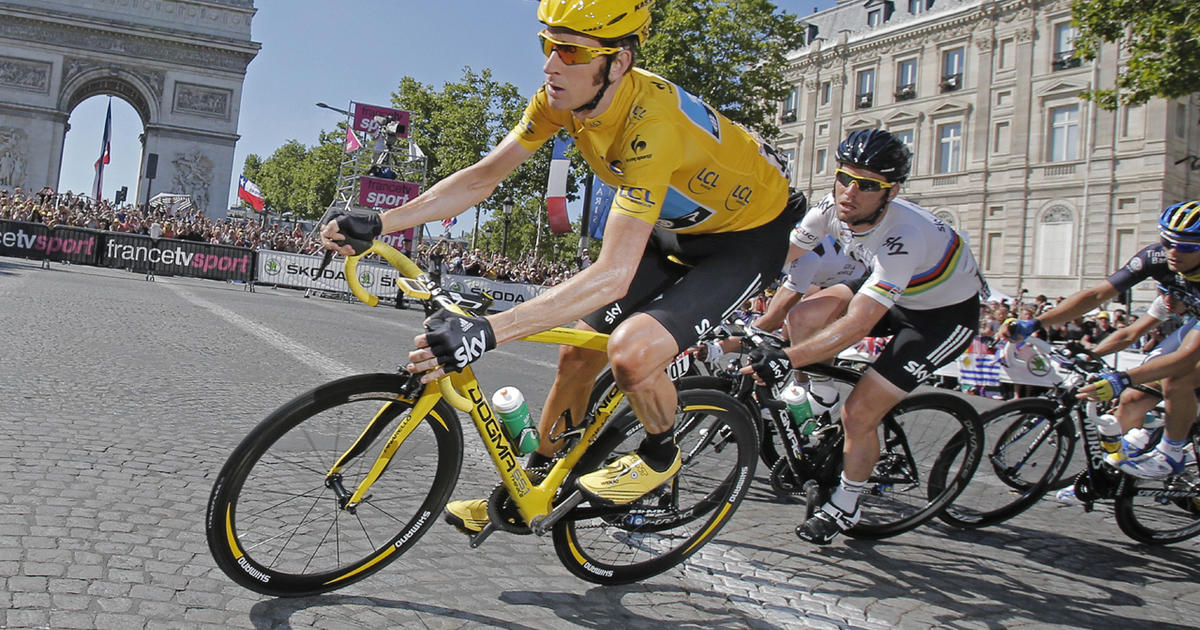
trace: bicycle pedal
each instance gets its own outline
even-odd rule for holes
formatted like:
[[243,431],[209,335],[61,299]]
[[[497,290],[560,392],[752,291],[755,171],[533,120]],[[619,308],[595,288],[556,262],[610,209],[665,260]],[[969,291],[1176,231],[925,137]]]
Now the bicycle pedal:
[[472,549],[477,548],[494,532],[496,531],[496,527],[490,522],[482,528],[479,533],[476,534],[470,538],[469,545]]

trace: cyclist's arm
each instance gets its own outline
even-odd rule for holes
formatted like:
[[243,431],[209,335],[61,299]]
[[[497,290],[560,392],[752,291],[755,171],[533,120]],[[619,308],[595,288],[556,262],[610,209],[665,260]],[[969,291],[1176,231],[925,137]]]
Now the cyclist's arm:
[[865,337],[889,310],[888,306],[862,293],[858,293],[851,299],[846,313],[816,334],[801,342],[791,346],[785,350],[793,366],[803,366],[826,361],[836,357],[838,353]]
[[1090,288],[1079,291],[1069,296],[1062,302],[1038,317],[1043,327],[1048,327],[1070,321],[1101,305],[1118,296],[1119,291],[1110,281],[1105,280]]
[[613,213],[607,219],[604,239],[598,260],[567,280],[535,298],[515,307],[488,317],[498,344],[516,339],[574,321],[624,296],[633,278],[654,225],[633,217]]
[[794,305],[800,301],[802,295],[781,284],[768,304],[764,312],[753,324],[758,328],[772,333],[781,326],[787,314]]
[[1200,330],[1194,329],[1186,334],[1181,344],[1176,350],[1151,359],[1140,365],[1130,369],[1127,373],[1132,383],[1136,384],[1153,382],[1165,378],[1186,374],[1196,368],[1197,363],[1200,359]]
[[1092,348],[1092,352],[1101,356],[1122,350],[1129,346],[1163,322],[1151,315],[1147,314],[1140,317],[1128,326],[1118,329]]

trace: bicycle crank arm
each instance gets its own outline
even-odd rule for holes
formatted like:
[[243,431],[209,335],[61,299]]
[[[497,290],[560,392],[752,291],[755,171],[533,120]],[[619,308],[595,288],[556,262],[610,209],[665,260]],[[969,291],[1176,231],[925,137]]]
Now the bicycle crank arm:
[[543,536],[550,531],[554,524],[564,516],[568,512],[576,507],[583,502],[584,497],[581,491],[577,490],[553,509],[551,513],[539,519],[535,518],[531,524],[530,528],[537,536]]
[[492,533],[496,531],[496,527],[490,522],[482,528],[480,532],[471,537],[469,546],[473,549],[479,547]]

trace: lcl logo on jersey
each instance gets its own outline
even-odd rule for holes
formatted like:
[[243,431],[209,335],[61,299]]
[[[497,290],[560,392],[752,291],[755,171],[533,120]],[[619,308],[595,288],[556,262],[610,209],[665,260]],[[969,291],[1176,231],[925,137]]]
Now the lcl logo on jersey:
[[628,200],[638,205],[646,207],[653,207],[654,203],[650,196],[650,191],[644,188],[630,187],[621,186],[618,191],[618,196]]
[[716,172],[706,168],[702,168],[689,182],[688,186],[688,190],[694,194],[703,194],[712,191],[717,185],[720,175]]
[[750,187],[739,184],[734,189],[727,197],[725,201],[725,209],[732,212],[737,211],[745,207],[750,201],[753,191]]
[[634,105],[631,110],[629,114],[629,120],[634,121],[639,121],[643,119],[645,115],[647,110],[643,107],[639,105]]

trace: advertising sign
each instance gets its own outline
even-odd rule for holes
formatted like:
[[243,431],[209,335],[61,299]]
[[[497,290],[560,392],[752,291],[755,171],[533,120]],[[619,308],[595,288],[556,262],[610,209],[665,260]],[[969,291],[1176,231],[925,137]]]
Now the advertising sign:
[[363,207],[389,209],[402,205],[418,195],[420,187],[416,184],[402,181],[363,176],[360,180],[360,186],[358,204]]
[[394,127],[391,133],[396,137],[407,137],[410,113],[406,111],[358,103],[355,103],[353,117],[354,130],[373,134],[382,131],[388,131],[389,124],[394,123]]

